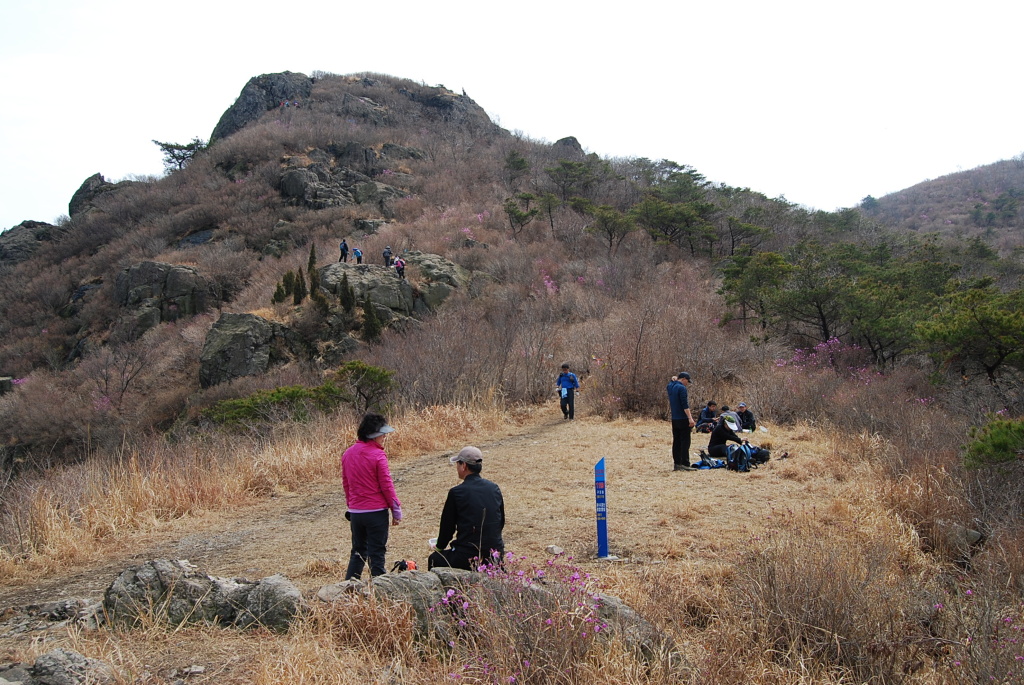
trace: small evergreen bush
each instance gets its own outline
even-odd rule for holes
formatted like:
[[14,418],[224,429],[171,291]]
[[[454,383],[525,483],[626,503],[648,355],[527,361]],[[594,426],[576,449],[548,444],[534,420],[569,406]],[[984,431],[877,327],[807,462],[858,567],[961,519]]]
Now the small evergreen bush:
[[972,440],[967,446],[964,458],[965,466],[972,468],[978,468],[983,466],[1009,463],[1024,457],[1024,420],[1017,420],[996,418],[981,428],[972,430]]

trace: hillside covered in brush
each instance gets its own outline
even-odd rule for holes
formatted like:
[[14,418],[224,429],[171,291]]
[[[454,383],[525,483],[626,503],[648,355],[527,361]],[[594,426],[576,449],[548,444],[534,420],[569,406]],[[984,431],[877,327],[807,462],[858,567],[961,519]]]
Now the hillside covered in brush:
[[[0,235],[0,375],[8,378],[0,405],[0,439],[6,462],[79,455],[154,431],[180,430],[209,421],[218,403],[298,387],[300,404],[366,403],[362,368],[382,369],[393,403],[416,406],[457,402],[529,403],[549,396],[558,363],[568,361],[589,380],[591,410],[611,416],[626,413],[664,414],[664,380],[682,364],[707,388],[756,387],[765,362],[789,357],[794,348],[842,347],[851,369],[908,370],[952,383],[948,390],[915,389],[917,396],[974,397],[972,418],[994,411],[1020,412],[1022,355],[1020,256],[980,234],[966,239],[887,230],[886,199],[870,210],[813,211],[746,189],[710,183],[693,167],[667,160],[602,158],[570,136],[556,142],[536,141],[503,130],[467,95],[384,75],[284,74],[254,77],[217,124],[208,143],[159,143],[169,162],[166,176],[110,183],[97,173],[70,199],[69,218],[56,226],[29,221]],[[806,413],[795,401],[764,397],[763,411],[782,421]],[[404,280],[382,263],[386,246],[409,262]],[[338,263],[341,239],[363,251],[363,264]],[[882,412],[864,421],[872,431],[889,421]]]

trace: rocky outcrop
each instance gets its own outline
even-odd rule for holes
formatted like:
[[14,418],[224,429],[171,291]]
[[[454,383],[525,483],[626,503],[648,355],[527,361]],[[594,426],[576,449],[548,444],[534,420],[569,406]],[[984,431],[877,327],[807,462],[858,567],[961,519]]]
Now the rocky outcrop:
[[62,230],[58,227],[44,222],[30,221],[25,221],[0,234],[0,265],[9,264],[15,264],[29,259],[37,250],[43,242],[54,240],[60,237]]
[[[655,662],[665,654],[676,651],[673,640],[619,599],[605,594],[581,594],[558,583],[474,572],[442,567],[428,571],[408,571],[377,576],[371,582],[351,581],[322,587],[315,597],[322,602],[336,602],[347,594],[359,594],[407,604],[415,614],[417,640],[447,643],[452,635],[458,632],[457,624],[462,615],[458,608],[464,600],[481,606],[506,620],[514,621],[523,616],[558,616],[568,612],[591,612],[595,624],[602,623],[604,627],[595,646],[599,646],[602,640],[617,638],[649,662]],[[458,602],[449,601],[452,596],[458,597]]]
[[422,86],[403,88],[399,92],[425,107],[431,113],[449,122],[458,124],[467,130],[485,133],[499,132],[500,128],[491,121],[483,108],[465,94],[459,95],[447,89],[442,85],[434,87]]
[[306,105],[312,89],[312,80],[304,74],[287,72],[266,74],[254,77],[245,85],[235,103],[225,111],[212,133],[210,139],[211,144],[216,140],[228,137],[257,119],[269,110],[279,107],[282,101],[299,101],[301,105]]
[[136,330],[142,332],[162,322],[167,322],[194,315],[206,310],[213,302],[220,300],[220,294],[214,284],[201,276],[195,268],[158,262],[146,261],[128,267],[119,274],[115,283],[115,299],[120,306],[131,309],[130,315],[135,319]]
[[[354,142],[333,144],[324,149],[315,149],[302,154],[286,157],[278,185],[281,195],[292,203],[318,209],[356,204],[367,205],[386,217],[392,215],[392,204],[394,199],[404,196],[405,192],[391,185],[377,181],[372,178],[378,172],[379,156],[374,149]],[[389,169],[385,169],[387,180],[398,183],[408,180],[408,175],[395,173]],[[412,154],[413,148],[403,148]]]
[[200,385],[205,388],[240,377],[265,373],[271,366],[288,361],[302,352],[302,346],[294,332],[282,325],[252,314],[238,313],[223,313],[207,335],[200,357]]
[[94,200],[104,194],[130,186],[136,183],[132,181],[122,181],[115,183],[106,181],[100,173],[96,173],[85,180],[79,188],[73,195],[69,203],[69,216],[73,218],[94,207]]
[[566,159],[581,159],[585,156],[585,152],[582,146],[574,136],[569,136],[558,140],[552,144],[552,148],[556,150],[559,156]]
[[203,623],[243,627],[260,626],[284,631],[303,608],[302,594],[285,576],[275,575],[254,582],[241,578],[221,578],[204,574],[185,560],[153,560],[123,571],[104,593],[103,609],[109,623],[133,625],[154,620],[175,626],[191,623]]
[[377,264],[367,264],[357,265],[350,262],[329,264],[318,270],[320,286],[333,293],[338,293],[343,279],[347,276],[349,284],[353,289],[358,302],[368,298],[371,303],[378,304],[405,315],[410,315],[413,311],[414,302],[412,286],[407,281],[399,278],[394,270]]

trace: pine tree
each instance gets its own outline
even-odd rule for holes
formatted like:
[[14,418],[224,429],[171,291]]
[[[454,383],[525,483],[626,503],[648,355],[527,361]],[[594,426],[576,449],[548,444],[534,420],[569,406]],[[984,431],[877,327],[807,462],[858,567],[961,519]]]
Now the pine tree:
[[295,284],[296,278],[295,273],[289,270],[283,276],[282,284],[284,291],[286,297],[293,294],[295,289]]
[[345,273],[338,288],[338,294],[343,310],[348,313],[352,313],[356,303],[356,299],[354,290],[350,284],[347,273]]
[[301,266],[295,278],[295,284],[293,292],[293,305],[300,305],[308,294],[306,283]]
[[272,303],[276,304],[284,302],[287,296],[283,284],[279,282],[275,290],[274,294],[272,298]]
[[317,257],[316,252],[315,244],[312,244],[309,255],[307,265],[307,274],[310,274],[310,281],[312,284],[312,275],[316,270]]
[[362,303],[362,308],[364,317],[362,331],[364,340],[369,343],[373,343],[379,340],[383,327],[374,307],[367,296]]

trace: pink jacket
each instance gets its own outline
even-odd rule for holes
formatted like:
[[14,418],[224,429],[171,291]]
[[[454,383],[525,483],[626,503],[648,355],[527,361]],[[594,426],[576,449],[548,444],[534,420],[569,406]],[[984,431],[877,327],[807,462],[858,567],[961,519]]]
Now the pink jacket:
[[358,441],[347,449],[341,457],[341,470],[348,511],[365,512],[391,509],[395,520],[401,520],[401,505],[393,485],[386,454],[383,448],[374,441]]

